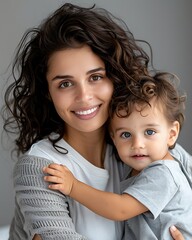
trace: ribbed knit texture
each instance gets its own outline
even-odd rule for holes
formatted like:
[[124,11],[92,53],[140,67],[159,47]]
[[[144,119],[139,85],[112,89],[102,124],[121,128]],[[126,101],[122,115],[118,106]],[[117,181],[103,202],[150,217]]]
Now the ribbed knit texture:
[[67,199],[65,196],[58,192],[49,190],[48,185],[43,179],[44,175],[42,171],[43,167],[48,165],[52,162],[46,159],[32,156],[24,156],[16,163],[13,176],[14,178],[14,185],[16,193],[15,206],[15,213],[14,218],[11,225],[10,231],[10,235],[9,240],[29,240],[33,238],[35,234],[40,234],[42,239],[49,240],[53,239],[55,240],[59,240],[63,239],[68,240],[84,240],[88,238],[79,235],[81,234],[76,233],[72,220],[69,215]]

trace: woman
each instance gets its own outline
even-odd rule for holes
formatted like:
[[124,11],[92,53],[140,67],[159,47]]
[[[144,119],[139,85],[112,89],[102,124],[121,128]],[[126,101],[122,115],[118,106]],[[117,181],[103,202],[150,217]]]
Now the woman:
[[[138,47],[131,33],[116,23],[107,11],[92,8],[88,9],[69,4],[65,4],[46,19],[39,27],[27,32],[20,43],[13,67],[13,74],[15,81],[7,90],[5,96],[6,105],[13,115],[5,121],[5,129],[10,130],[9,126],[19,130],[16,140],[18,154],[23,154],[16,164],[14,171],[14,181],[16,193],[15,213],[10,232],[10,239],[99,239],[112,240],[123,239],[123,224],[105,219],[96,215],[71,199],[57,192],[50,191],[44,180],[43,167],[53,162],[64,164],[82,181],[99,189],[107,191],[120,192],[119,185],[123,169],[118,169],[119,162],[115,158],[105,127],[108,116],[108,106],[114,90],[121,84],[132,84],[143,76],[148,75],[148,56],[142,49]],[[181,156],[184,151],[181,147]]]

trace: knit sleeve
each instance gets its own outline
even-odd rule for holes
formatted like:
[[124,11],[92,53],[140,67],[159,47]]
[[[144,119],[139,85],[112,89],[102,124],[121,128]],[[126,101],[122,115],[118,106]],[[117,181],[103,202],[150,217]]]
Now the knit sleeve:
[[67,199],[64,195],[56,191],[48,190],[48,184],[43,180],[44,174],[42,171],[43,167],[51,163],[51,161],[46,159],[33,156],[23,156],[16,164],[14,170],[14,185],[16,193],[16,209],[15,214],[14,223],[12,227],[12,235],[16,234],[12,239],[33,239],[35,234],[39,234],[41,238],[47,240],[51,239],[58,240],[63,239],[74,240],[85,240],[86,238],[77,233],[69,213]]

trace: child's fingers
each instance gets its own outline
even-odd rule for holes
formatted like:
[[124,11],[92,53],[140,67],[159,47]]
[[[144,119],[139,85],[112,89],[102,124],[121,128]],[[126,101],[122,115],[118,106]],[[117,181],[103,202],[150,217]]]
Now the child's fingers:
[[69,195],[69,194],[71,190],[70,189],[66,189],[62,187],[64,186],[61,184],[51,184],[47,187],[49,187],[49,189],[54,190],[55,192],[55,190],[59,191],[65,195]]
[[56,190],[60,191],[65,194],[67,193],[63,192],[63,185],[61,184],[49,184],[49,186],[48,187],[52,190]]
[[53,190],[62,190],[62,185],[60,184],[50,184],[48,187]]
[[62,164],[52,163],[48,165],[48,167],[54,169],[59,170],[63,168],[63,165]]
[[43,172],[51,175],[56,175],[61,176],[61,174],[65,172],[67,169],[65,166],[57,164],[52,164],[48,165],[49,166],[43,168]]
[[44,179],[45,181],[53,183],[59,183],[57,184],[61,183],[59,184],[63,183],[63,179],[61,177],[55,176],[49,175],[51,176],[45,176]]
[[56,164],[52,163],[54,164],[47,165],[49,166],[43,168],[43,172],[47,175],[45,177],[44,175],[44,180],[49,183],[49,188],[54,190],[58,190],[64,194],[67,195],[69,195],[71,191],[74,179],[74,177],[70,170],[66,167],[62,165]]
[[57,170],[47,167],[44,167],[43,170],[43,172],[47,174],[59,176],[61,172]]
[[48,188],[53,190],[57,190],[61,192],[66,195],[69,195],[71,191],[72,186],[70,185],[72,184],[65,184],[65,181],[61,178],[53,176],[46,176],[44,177],[45,181],[51,183],[48,186]]

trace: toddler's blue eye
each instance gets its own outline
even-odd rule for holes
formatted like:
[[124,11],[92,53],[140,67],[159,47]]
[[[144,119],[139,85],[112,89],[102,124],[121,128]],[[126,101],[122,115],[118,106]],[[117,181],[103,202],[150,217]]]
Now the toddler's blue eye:
[[155,134],[155,131],[153,130],[146,130],[146,134],[150,136]]
[[128,132],[123,132],[121,135],[122,138],[126,138],[125,139],[130,137],[132,135]]

